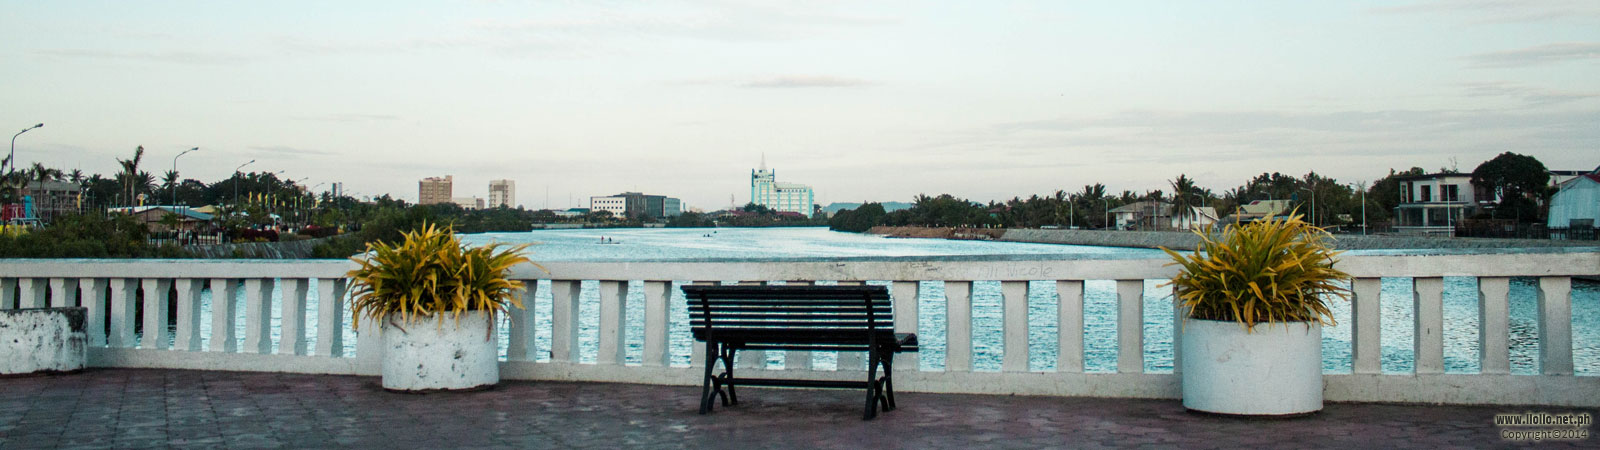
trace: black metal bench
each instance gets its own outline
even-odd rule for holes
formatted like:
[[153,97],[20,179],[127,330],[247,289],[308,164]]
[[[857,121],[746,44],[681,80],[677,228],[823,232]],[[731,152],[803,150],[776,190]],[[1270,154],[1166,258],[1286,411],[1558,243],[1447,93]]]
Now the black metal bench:
[[[894,332],[892,306],[887,289],[882,286],[724,286],[688,285],[681,287],[688,301],[693,337],[706,343],[706,366],[700,414],[711,412],[716,397],[721,396],[724,407],[737,403],[736,386],[759,386],[862,389],[867,391],[864,420],[875,417],[880,405],[885,412],[895,409],[892,375],[894,353],[917,351],[916,334]],[[867,352],[869,360],[866,381],[855,381],[758,378],[737,378],[734,371],[737,352],[743,350]],[[719,360],[724,368],[721,374],[712,374]]]

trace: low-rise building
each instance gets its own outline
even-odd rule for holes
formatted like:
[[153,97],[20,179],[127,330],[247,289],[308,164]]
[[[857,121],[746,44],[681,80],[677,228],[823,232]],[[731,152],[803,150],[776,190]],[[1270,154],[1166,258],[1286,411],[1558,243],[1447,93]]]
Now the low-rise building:
[[649,195],[637,192],[626,192],[611,196],[602,196],[591,197],[590,209],[597,211],[609,211],[617,217],[638,218],[661,218],[677,216],[682,213],[681,203],[680,199],[657,195]]
[[1600,174],[1591,173],[1569,179],[1561,185],[1559,190],[1551,198],[1547,224],[1549,229],[1593,229],[1600,220]]
[[1460,173],[1438,173],[1397,178],[1401,198],[1394,214],[1394,228],[1396,232],[1403,233],[1453,235],[1455,224],[1476,213],[1481,208],[1475,196],[1476,192],[1471,183],[1471,175]]
[[475,197],[453,197],[450,202],[469,210],[477,210],[485,208],[485,204],[484,199]]

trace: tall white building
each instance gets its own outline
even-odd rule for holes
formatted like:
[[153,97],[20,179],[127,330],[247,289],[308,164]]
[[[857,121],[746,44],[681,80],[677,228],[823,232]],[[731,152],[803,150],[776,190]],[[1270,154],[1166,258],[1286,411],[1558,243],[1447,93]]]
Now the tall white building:
[[776,182],[775,175],[775,170],[769,170],[766,166],[763,154],[760,169],[752,171],[751,182],[751,203],[763,206],[778,212],[795,212],[809,218],[813,215],[814,193],[810,186],[801,184]]
[[503,206],[508,208],[512,208],[516,206],[515,197],[515,184],[513,180],[505,179],[500,180],[491,180],[489,184],[488,208],[495,208]]

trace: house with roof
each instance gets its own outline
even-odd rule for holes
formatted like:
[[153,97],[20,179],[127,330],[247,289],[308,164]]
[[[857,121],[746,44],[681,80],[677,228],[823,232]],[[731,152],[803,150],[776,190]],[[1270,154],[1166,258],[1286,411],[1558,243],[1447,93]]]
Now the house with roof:
[[1454,235],[1454,225],[1479,212],[1482,208],[1476,196],[1476,191],[1471,183],[1471,174],[1459,173],[1436,173],[1422,175],[1397,177],[1400,198],[1394,213],[1393,229],[1399,233]]
[[[175,229],[179,231],[204,231],[203,228],[209,225],[214,216],[210,214],[199,212],[195,208],[159,205],[155,206],[125,207],[108,208],[108,211],[117,213],[130,214],[141,222],[152,232],[163,232]],[[175,227],[169,228],[168,224],[164,222],[168,215],[176,215],[178,221]]]
[[1286,199],[1278,200],[1256,200],[1246,204],[1239,205],[1236,212],[1228,216],[1222,223],[1247,223],[1262,220],[1266,220],[1289,213],[1292,202]]
[[1589,173],[1565,180],[1551,199],[1547,222],[1548,229],[1593,229],[1596,223],[1600,223],[1600,173]]

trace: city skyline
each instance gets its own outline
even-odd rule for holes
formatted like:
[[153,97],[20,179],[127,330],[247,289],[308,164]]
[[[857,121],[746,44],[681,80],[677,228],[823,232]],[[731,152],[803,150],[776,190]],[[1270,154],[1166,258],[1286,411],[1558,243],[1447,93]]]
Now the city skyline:
[[1600,4],[1581,1],[1282,4],[1270,2],[1081,4],[831,3],[734,2],[648,4],[473,2],[450,5],[383,3],[217,5],[201,2],[11,3],[0,15],[0,54],[13,63],[0,70],[0,130],[48,124],[17,139],[17,162],[108,174],[140,144],[161,172],[184,149],[201,147],[177,163],[185,178],[220,181],[246,160],[259,160],[245,169],[344,184],[353,196],[389,195],[415,202],[416,179],[454,173],[464,195],[479,196],[490,179],[518,180],[516,195],[527,208],[577,206],[588,196],[627,191],[666,193],[700,209],[719,209],[748,190],[746,175],[766,153],[769,165],[817,189],[817,203],[908,200],[919,193],[947,193],[984,202],[1102,182],[1115,191],[1160,189],[1180,173],[1217,192],[1243,183],[1256,173],[1318,173],[1347,182],[1373,181],[1392,168],[1471,168],[1505,150],[1537,157],[1552,169],[1593,169],[1600,148]]

